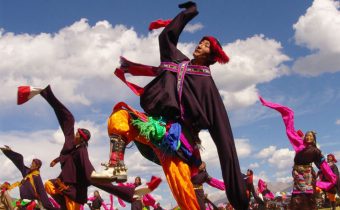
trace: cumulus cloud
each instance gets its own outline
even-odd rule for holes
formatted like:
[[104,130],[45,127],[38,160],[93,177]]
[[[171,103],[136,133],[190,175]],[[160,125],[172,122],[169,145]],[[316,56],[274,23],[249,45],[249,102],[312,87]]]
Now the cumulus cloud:
[[262,149],[256,156],[260,158],[266,158],[273,155],[276,150],[276,146],[269,146],[269,147]]
[[295,33],[294,37],[297,45],[303,46],[307,48],[311,51],[311,54],[307,55],[296,60],[293,66],[293,70],[301,74],[309,76],[316,76],[322,73],[329,72],[338,72],[339,70],[340,62],[338,58],[340,57],[340,48],[338,44],[340,42],[340,38],[335,32],[340,31],[340,10],[339,12],[340,5],[339,1],[331,0],[315,0],[310,8],[306,12],[293,26]]
[[204,27],[202,23],[196,23],[194,24],[187,24],[184,29],[184,31],[191,33],[194,33],[199,30],[203,29],[203,27]]
[[285,169],[291,167],[293,164],[293,160],[295,153],[294,151],[290,150],[287,148],[282,148],[284,149],[279,149],[274,152],[272,156],[268,159],[268,161],[271,165],[276,167],[278,169]]
[[340,119],[336,120],[335,124],[338,125],[340,125]]
[[[94,102],[99,103],[114,99],[118,100],[131,101],[137,100],[132,93],[124,84],[112,75],[114,68],[119,65],[119,56],[123,55],[133,61],[151,65],[159,65],[158,39],[159,29],[144,36],[137,33],[134,29],[119,25],[112,26],[108,21],[100,21],[92,26],[84,18],[64,28],[55,33],[25,34],[16,34],[0,30],[0,55],[1,59],[0,66],[2,89],[3,94],[0,100],[1,105],[15,104],[16,87],[25,84],[43,87],[48,84],[52,84],[54,91],[66,102],[90,106]],[[238,40],[222,47],[228,52],[231,59],[230,63],[226,65],[216,65],[212,67],[213,76],[218,85],[225,103],[231,108],[244,107],[254,104],[256,100],[256,85],[277,78],[285,72],[283,62],[288,61],[289,57],[282,53],[282,47],[280,43],[272,39],[266,38],[262,35],[256,35],[245,40]],[[190,56],[195,46],[195,43],[179,43],[178,47],[185,54]],[[151,80],[143,77],[127,78],[140,84],[144,84]],[[201,28],[201,24],[188,25],[191,30]]]
[[[202,141],[202,146],[201,155],[203,160],[209,165],[215,166],[219,166],[219,161],[216,147],[208,131],[200,131],[199,136]],[[235,140],[235,144],[237,152],[239,158],[243,158],[248,157],[251,153],[252,149],[250,144],[249,139],[236,138]]]
[[282,75],[287,73],[287,68],[283,63],[290,60],[290,58],[282,52],[282,47],[280,43],[272,39],[267,38],[262,35],[255,35],[245,40],[237,40],[234,42],[227,45],[223,46],[224,49],[230,57],[230,62],[226,65],[221,65],[217,64],[211,67],[214,79],[218,85],[225,104],[227,105],[228,109],[233,109],[245,107],[252,105],[257,101],[257,90],[256,85],[270,81],[281,76]]

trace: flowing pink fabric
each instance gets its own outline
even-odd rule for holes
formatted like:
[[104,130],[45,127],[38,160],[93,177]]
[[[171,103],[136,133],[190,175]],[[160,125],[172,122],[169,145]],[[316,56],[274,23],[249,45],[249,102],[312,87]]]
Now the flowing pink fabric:
[[267,188],[266,183],[261,179],[259,179],[258,184],[258,191],[261,193]]
[[50,197],[48,198],[51,203],[52,203],[54,207],[59,208],[60,208],[60,205],[52,198]]
[[154,207],[156,203],[156,201],[153,196],[149,195],[151,194],[147,194],[143,196],[143,202],[145,206],[150,206]]
[[[258,189],[259,193],[261,193],[262,194],[264,190],[268,189],[267,188],[267,186],[266,182],[261,179],[259,179],[258,184]],[[269,191],[270,192],[265,195],[266,198],[271,200],[275,198],[274,194],[273,193]]]
[[288,107],[278,104],[267,101],[265,101],[260,95],[259,97],[260,100],[263,105],[276,110],[277,111],[281,113],[286,129],[286,133],[289,140],[293,147],[296,152],[299,152],[305,148],[305,146],[303,142],[303,140],[298,134],[294,127],[294,112]]
[[218,189],[223,191],[225,190],[225,186],[223,181],[217,179],[212,177],[207,183],[211,186]]
[[335,175],[331,169],[326,161],[324,159],[321,164],[320,166],[322,173],[326,178],[329,181],[318,181],[316,182],[316,186],[322,189],[327,191],[331,189],[337,182],[338,177]]

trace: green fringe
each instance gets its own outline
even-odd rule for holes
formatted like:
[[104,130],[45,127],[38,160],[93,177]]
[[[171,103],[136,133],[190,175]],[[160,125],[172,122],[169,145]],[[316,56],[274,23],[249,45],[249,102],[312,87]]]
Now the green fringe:
[[146,122],[143,121],[139,119],[136,119],[132,120],[132,125],[138,128],[140,135],[141,135],[152,141],[154,143],[160,143],[160,142],[163,138],[166,132],[165,122],[161,119],[163,118],[158,118],[148,117],[148,121]]

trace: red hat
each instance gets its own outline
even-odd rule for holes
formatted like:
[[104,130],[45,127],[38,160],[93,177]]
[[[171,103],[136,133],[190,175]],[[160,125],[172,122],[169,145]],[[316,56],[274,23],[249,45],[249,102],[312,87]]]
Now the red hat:
[[217,63],[223,64],[227,63],[229,60],[229,58],[223,50],[221,45],[217,39],[215,37],[211,36],[205,36],[201,39],[200,43],[201,42],[204,40],[208,40],[210,43],[210,47],[211,53],[213,57],[212,57],[214,62],[219,62]]
[[90,140],[91,136],[90,132],[89,131],[89,130],[83,128],[79,128],[78,131],[79,135],[87,142]]
[[334,155],[332,154],[328,154],[327,157],[330,156],[332,157],[334,163],[337,163],[337,161]]

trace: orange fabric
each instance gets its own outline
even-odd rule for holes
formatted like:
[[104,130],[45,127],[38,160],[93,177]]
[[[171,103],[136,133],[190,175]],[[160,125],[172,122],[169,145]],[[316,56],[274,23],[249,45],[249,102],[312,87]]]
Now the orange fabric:
[[327,191],[327,199],[328,197],[329,201],[334,202],[336,201],[336,197],[335,194],[329,193]]
[[170,188],[172,192],[174,197],[181,209],[186,210],[194,210],[199,209],[199,207],[194,190],[191,180],[191,174],[190,169],[188,165],[178,158],[174,157],[167,157],[165,158],[159,149],[155,148],[149,140],[143,137],[138,135],[137,129],[130,124],[130,116],[127,110],[120,109],[115,111],[108,119],[108,134],[116,134],[124,136],[128,142],[135,140],[148,145],[151,146],[161,162],[163,170],[165,174]]
[[[45,189],[48,194],[53,195],[61,194],[61,191],[49,180],[45,182]],[[80,207],[81,205],[70,199],[66,196],[62,196],[64,197],[67,209],[68,210],[80,210]]]
[[78,203],[77,203],[74,201],[70,199],[66,196],[64,196],[66,203],[67,210],[80,210],[80,206],[82,206]]
[[44,186],[47,193],[51,195],[54,195],[61,194],[61,193],[49,179],[48,181],[46,181]]

